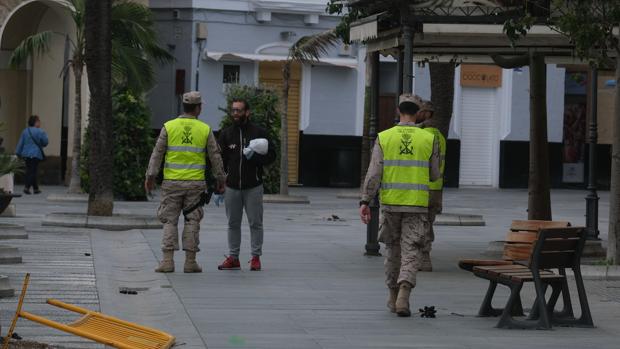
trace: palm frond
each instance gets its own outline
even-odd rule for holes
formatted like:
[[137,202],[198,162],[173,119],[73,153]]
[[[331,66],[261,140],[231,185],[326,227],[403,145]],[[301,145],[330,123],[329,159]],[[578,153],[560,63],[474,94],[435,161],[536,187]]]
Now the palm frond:
[[334,46],[338,41],[338,36],[334,30],[330,30],[325,32],[313,35],[305,36],[301,38],[290,47],[288,59],[291,61],[295,61],[301,63],[308,63],[317,62],[320,58],[322,56],[327,54],[330,47]]
[[154,23],[151,10],[146,6],[126,0],[115,0],[112,6],[112,30],[113,60],[112,71],[114,83],[124,85],[135,93],[143,92],[151,88],[154,83],[154,72],[150,60],[156,61],[163,64],[171,62],[174,58],[168,51],[159,46],[157,39],[157,34],[154,29]]
[[0,176],[2,176],[11,173],[21,173],[23,170],[24,164],[23,166],[23,161],[12,156],[8,154],[0,154]]
[[112,79],[114,84],[118,86],[124,86],[135,93],[143,92],[149,90],[154,84],[154,73],[152,67],[144,56],[143,52],[138,49],[124,46],[117,43],[113,42],[112,47]]
[[85,11],[86,13],[85,4],[85,0],[68,0],[72,8],[71,15],[75,25],[78,31],[85,27]]
[[119,41],[125,46],[137,48],[141,49],[145,55],[161,63],[168,63],[173,60],[173,56],[166,50],[160,47],[157,40],[157,35],[154,29],[154,23],[151,10],[146,6],[133,2],[125,0],[119,0],[114,2],[112,10],[112,32],[113,40]]
[[40,56],[48,52],[51,39],[52,31],[45,31],[30,36],[23,40],[14,50],[9,59],[9,67],[16,69],[30,57],[34,55]]

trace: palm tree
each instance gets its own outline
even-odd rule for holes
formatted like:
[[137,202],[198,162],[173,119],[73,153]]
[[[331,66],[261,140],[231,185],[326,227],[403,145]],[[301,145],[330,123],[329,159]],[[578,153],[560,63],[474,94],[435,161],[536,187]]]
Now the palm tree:
[[92,128],[98,131],[91,133],[89,170],[90,180],[90,187],[87,214],[97,216],[111,216],[113,212],[113,183],[111,174],[113,163],[113,151],[112,102],[111,98],[112,82],[112,55],[113,49],[111,27],[112,29],[112,0],[86,0],[86,47],[85,56],[89,78],[89,86],[91,93],[89,113]]
[[[154,74],[150,58],[162,63],[171,61],[173,57],[165,50],[158,46],[153,24],[152,14],[149,8],[143,5],[126,0],[113,0],[112,5],[112,85],[117,86],[125,86],[137,95],[152,87],[154,79]],[[85,32],[85,8],[87,0],[66,0],[75,28],[75,41],[66,35],[72,50],[71,57],[63,70],[64,75],[71,69],[73,72],[75,84],[74,124],[71,174],[68,193],[81,193],[80,168],[80,160],[82,136],[82,80],[85,64],[85,49],[86,45]],[[21,42],[13,52],[9,60],[9,65],[13,68],[17,68],[33,55],[41,56],[49,51],[49,44],[53,34],[63,34],[50,31],[44,31],[28,37]]]
[[317,62],[321,56],[327,54],[329,48],[337,43],[338,37],[334,30],[330,30],[325,32],[302,37],[290,47],[287,59],[282,69],[283,75],[283,112],[281,115],[281,151],[280,174],[280,195],[288,195],[288,129],[287,125],[288,105],[288,101],[291,73],[291,68],[293,64],[311,64]]

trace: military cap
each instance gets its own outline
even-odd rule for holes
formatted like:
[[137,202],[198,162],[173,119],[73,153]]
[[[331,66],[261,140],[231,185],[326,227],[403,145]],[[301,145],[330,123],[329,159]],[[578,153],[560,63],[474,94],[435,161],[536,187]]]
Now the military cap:
[[200,92],[196,91],[193,91],[183,94],[183,103],[186,104],[201,104],[202,102]]
[[434,106],[432,102],[431,101],[423,100],[422,105],[420,109],[423,111],[435,112],[434,107]]
[[412,94],[408,93],[406,93],[399,96],[399,105],[403,103],[412,103],[417,104],[418,108],[422,109],[423,101],[419,96]]

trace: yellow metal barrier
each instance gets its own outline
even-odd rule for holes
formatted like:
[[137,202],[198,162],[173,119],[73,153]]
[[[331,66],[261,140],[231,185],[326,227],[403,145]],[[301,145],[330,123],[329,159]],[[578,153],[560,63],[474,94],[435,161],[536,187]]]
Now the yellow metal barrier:
[[169,349],[175,344],[175,337],[162,331],[132,323],[110,316],[53,299],[48,299],[46,303],[83,315],[79,320],[69,324],[64,324],[53,321],[46,318],[23,311],[21,309],[29,278],[27,273],[17,311],[3,348],[6,349],[11,335],[18,317],[20,317],[66,332],[89,339],[110,346],[121,349]]

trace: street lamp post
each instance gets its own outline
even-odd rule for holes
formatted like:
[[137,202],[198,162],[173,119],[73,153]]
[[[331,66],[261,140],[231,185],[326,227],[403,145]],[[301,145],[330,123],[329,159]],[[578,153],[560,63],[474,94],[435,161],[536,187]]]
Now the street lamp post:
[[411,25],[407,23],[403,27],[403,36],[404,46],[403,61],[404,59],[402,82],[403,82],[402,91],[404,93],[412,93],[413,77],[412,71],[413,53],[413,29]]
[[[370,141],[371,157],[377,135],[377,125],[379,106],[379,77],[380,65],[379,52],[375,52],[371,53],[371,60],[370,64],[372,65],[371,79],[371,106],[369,122],[369,135]],[[377,195],[370,201],[369,206],[371,213],[371,219],[367,227],[367,242],[365,246],[365,255],[370,256],[381,256],[379,251],[380,247],[377,240],[378,239],[379,217],[379,201]]]
[[599,240],[598,219],[598,204],[599,198],[597,194],[596,177],[596,167],[597,127],[597,104],[598,82],[598,73],[597,68],[592,68],[590,81],[591,85],[590,109],[589,144],[589,164],[588,187],[587,185],[588,194],[586,197],[586,228],[588,232],[588,239],[593,240]]

